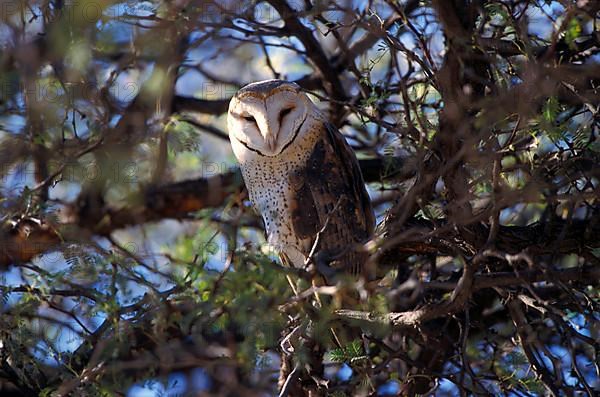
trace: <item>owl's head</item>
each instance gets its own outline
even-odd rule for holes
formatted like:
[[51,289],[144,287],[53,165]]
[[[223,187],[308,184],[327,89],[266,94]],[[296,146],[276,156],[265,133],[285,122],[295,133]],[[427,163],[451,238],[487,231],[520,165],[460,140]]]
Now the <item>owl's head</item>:
[[235,153],[238,159],[249,150],[265,156],[276,156],[282,153],[299,135],[309,112],[314,105],[297,84],[281,80],[267,80],[249,84],[239,90],[230,101],[228,116],[228,127],[230,139]]

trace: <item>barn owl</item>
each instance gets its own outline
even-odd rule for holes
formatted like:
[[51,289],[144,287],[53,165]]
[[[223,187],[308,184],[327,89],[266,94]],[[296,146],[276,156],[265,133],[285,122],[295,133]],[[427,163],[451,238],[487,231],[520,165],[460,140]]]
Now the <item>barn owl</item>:
[[238,91],[230,101],[228,113],[228,130],[233,151],[239,163],[251,202],[263,219],[269,245],[278,252],[284,264],[302,269],[316,257],[326,260],[329,269],[345,271],[360,275],[366,253],[356,250],[372,236],[375,221],[372,208],[355,155],[340,132],[326,120],[315,105],[297,84],[279,80],[267,80],[250,84]]

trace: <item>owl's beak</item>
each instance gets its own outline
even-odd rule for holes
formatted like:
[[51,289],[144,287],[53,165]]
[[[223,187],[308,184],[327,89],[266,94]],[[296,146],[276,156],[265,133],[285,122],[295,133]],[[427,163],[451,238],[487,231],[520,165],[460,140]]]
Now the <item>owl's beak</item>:
[[265,137],[265,141],[266,145],[270,151],[274,152],[275,148],[276,148],[277,136],[277,135],[271,132],[268,132]]
[[263,137],[266,148],[271,152],[274,153],[276,147],[278,132],[279,131],[273,127],[277,127],[276,121],[267,119],[267,116],[257,115],[258,116],[256,120],[259,127],[259,131]]

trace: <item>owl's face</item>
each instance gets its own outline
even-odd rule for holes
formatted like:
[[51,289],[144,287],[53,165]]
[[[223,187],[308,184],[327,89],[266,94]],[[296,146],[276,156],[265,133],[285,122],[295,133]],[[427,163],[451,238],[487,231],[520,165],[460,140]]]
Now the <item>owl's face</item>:
[[230,138],[234,152],[239,161],[243,161],[244,157],[257,153],[264,156],[278,156],[302,133],[302,127],[313,104],[297,84],[279,80],[267,80],[250,84],[239,90],[230,102],[228,116],[228,127]]

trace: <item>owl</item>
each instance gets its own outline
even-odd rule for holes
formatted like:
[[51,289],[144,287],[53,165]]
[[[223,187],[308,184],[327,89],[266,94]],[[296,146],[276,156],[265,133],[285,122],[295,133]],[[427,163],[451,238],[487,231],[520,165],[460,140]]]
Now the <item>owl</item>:
[[339,131],[329,123],[315,105],[297,84],[279,80],[267,80],[247,85],[239,90],[230,101],[228,113],[228,130],[233,151],[239,163],[251,202],[263,220],[269,245],[278,253],[285,265],[304,268],[312,261],[323,275],[347,272],[357,275],[364,274],[365,251],[359,248],[372,236],[375,220],[371,204],[355,154]]

